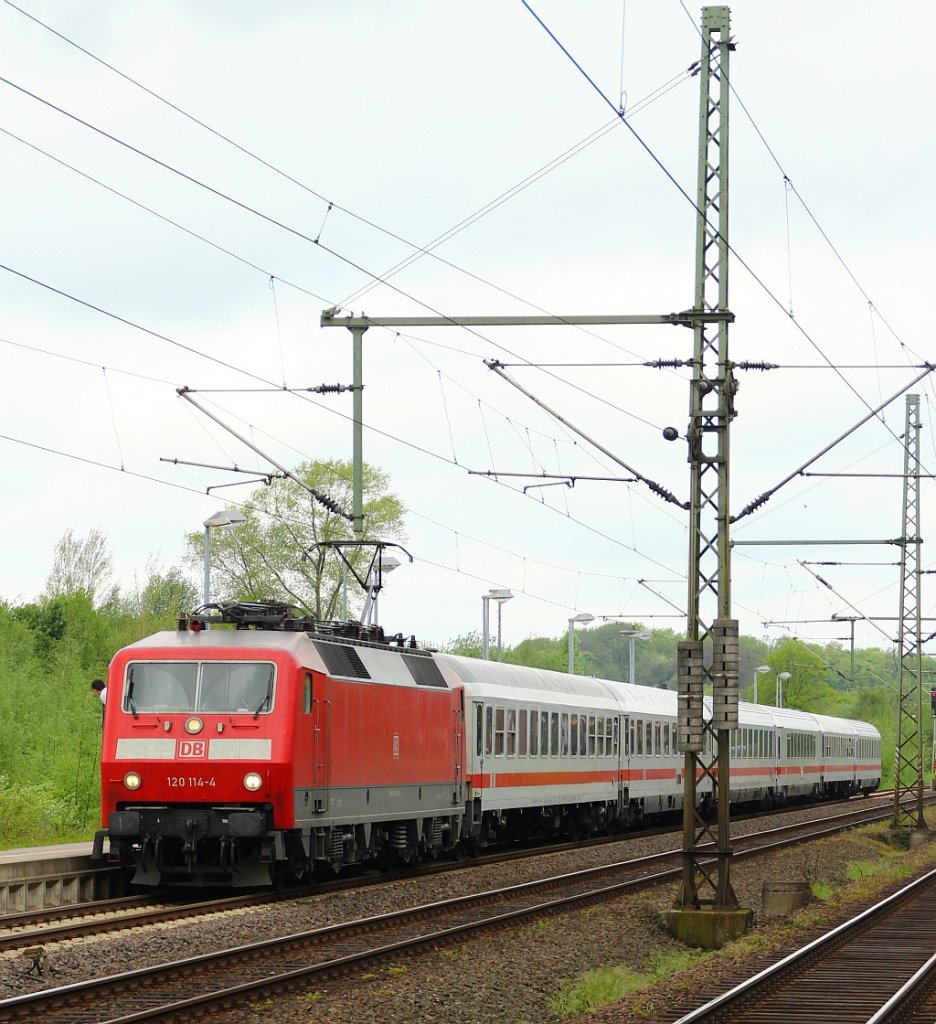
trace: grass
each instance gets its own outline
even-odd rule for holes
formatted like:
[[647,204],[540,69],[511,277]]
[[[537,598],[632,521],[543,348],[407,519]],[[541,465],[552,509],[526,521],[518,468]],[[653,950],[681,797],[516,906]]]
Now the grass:
[[852,861],[847,862],[845,872],[847,878],[851,881],[858,881],[862,879],[874,876],[884,870],[890,863],[893,858],[890,857],[874,860]]
[[525,938],[532,938],[544,933],[553,927],[554,921],[551,919],[540,919],[522,927],[520,931],[521,935]]
[[560,1017],[567,1019],[581,1016],[647,988],[654,983],[677,973],[709,957],[709,953],[688,950],[653,956],[641,973],[623,965],[609,966],[586,972],[573,982],[565,986],[548,1004],[551,1011]]

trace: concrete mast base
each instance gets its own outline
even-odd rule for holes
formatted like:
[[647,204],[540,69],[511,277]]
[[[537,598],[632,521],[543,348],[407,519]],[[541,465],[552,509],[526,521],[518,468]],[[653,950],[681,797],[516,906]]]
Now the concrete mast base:
[[753,917],[753,911],[745,908],[674,908],[663,912],[661,916],[664,925],[677,940],[689,946],[710,950],[719,949],[729,942],[741,937],[750,925]]

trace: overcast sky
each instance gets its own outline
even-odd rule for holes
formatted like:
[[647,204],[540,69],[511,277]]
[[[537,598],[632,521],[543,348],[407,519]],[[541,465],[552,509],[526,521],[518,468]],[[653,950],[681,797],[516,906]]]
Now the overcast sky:
[[[351,380],[350,335],[318,327],[326,306],[377,315],[664,314],[693,304],[694,210],[611,109],[623,105],[638,136],[686,191],[695,194],[699,79],[686,73],[700,54],[700,8],[672,0],[530,0],[533,8],[608,98],[609,107],[519,0],[334,2],[20,2],[21,11],[0,1],[0,162],[2,166],[0,305],[0,597],[18,603],[40,594],[62,533],[105,532],[122,586],[181,561],[185,534],[249,487],[205,491],[234,477],[160,460],[271,468],[176,396],[178,386],[202,389],[215,412],[283,462],[351,456],[350,397],[245,393],[264,384],[300,388]],[[740,0],[732,5],[731,242],[747,266],[730,266],[731,357],[781,364],[782,370],[741,372],[732,437],[731,508],[737,513],[910,381],[932,355],[934,91],[930,52],[936,9],[920,0],[887,5]],[[680,327],[368,331],[365,337],[365,458],[385,470],[408,509],[406,546],[416,559],[389,578],[379,606],[385,627],[439,643],[481,627],[481,593],[507,586],[517,595],[503,610],[505,642],[561,633],[579,610],[684,629],[687,515],[636,484],[583,481],[522,492],[526,478],[483,479],[468,470],[615,476],[621,471],[486,368],[483,360],[619,365],[510,369],[518,381],[635,468],[685,500],[690,494],[685,442],[663,440],[664,426],[686,432],[688,373],[633,364],[691,357],[692,333]],[[763,627],[762,622],[898,614],[897,546],[736,547],[732,594],[743,633],[825,639],[848,636],[841,623]],[[734,539],[892,539],[901,535],[901,480],[840,477],[798,478],[735,528]],[[901,473],[904,396],[814,465],[815,472]],[[920,383],[924,472],[934,472],[933,381]],[[510,197],[382,284],[385,272],[508,192]],[[858,624],[857,643],[887,645],[895,623]],[[931,539],[936,497],[927,481],[922,494],[923,540]],[[851,563],[816,567],[833,594],[796,561]],[[163,103],[165,99],[243,148],[239,149]],[[936,615],[924,581],[923,614]],[[515,187],[574,149],[524,188]],[[155,99],[100,61],[151,89]]]

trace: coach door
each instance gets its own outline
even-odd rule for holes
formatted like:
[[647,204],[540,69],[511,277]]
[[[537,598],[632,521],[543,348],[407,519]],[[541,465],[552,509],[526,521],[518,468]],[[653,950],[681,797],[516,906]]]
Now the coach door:
[[[471,778],[473,795],[477,798],[481,796],[483,789],[483,777],[485,766],[485,709],[483,703],[476,700],[473,704],[473,728]],[[488,707],[487,712],[489,717],[493,709]]]
[[630,718],[626,716],[617,716],[615,723],[616,728],[620,727],[621,731],[617,744],[618,756],[618,818],[625,818],[629,805],[630,734]]

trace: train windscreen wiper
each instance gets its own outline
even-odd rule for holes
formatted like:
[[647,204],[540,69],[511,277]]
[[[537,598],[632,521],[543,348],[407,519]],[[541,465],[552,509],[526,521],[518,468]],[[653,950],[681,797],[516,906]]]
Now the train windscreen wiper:
[[139,718],[133,699],[134,681],[133,674],[135,670],[131,667],[128,674],[127,702],[135,720]]
[[271,704],[273,689],[273,680],[274,672],[270,667],[266,693],[252,716],[256,720],[261,712],[265,705],[269,708]]

